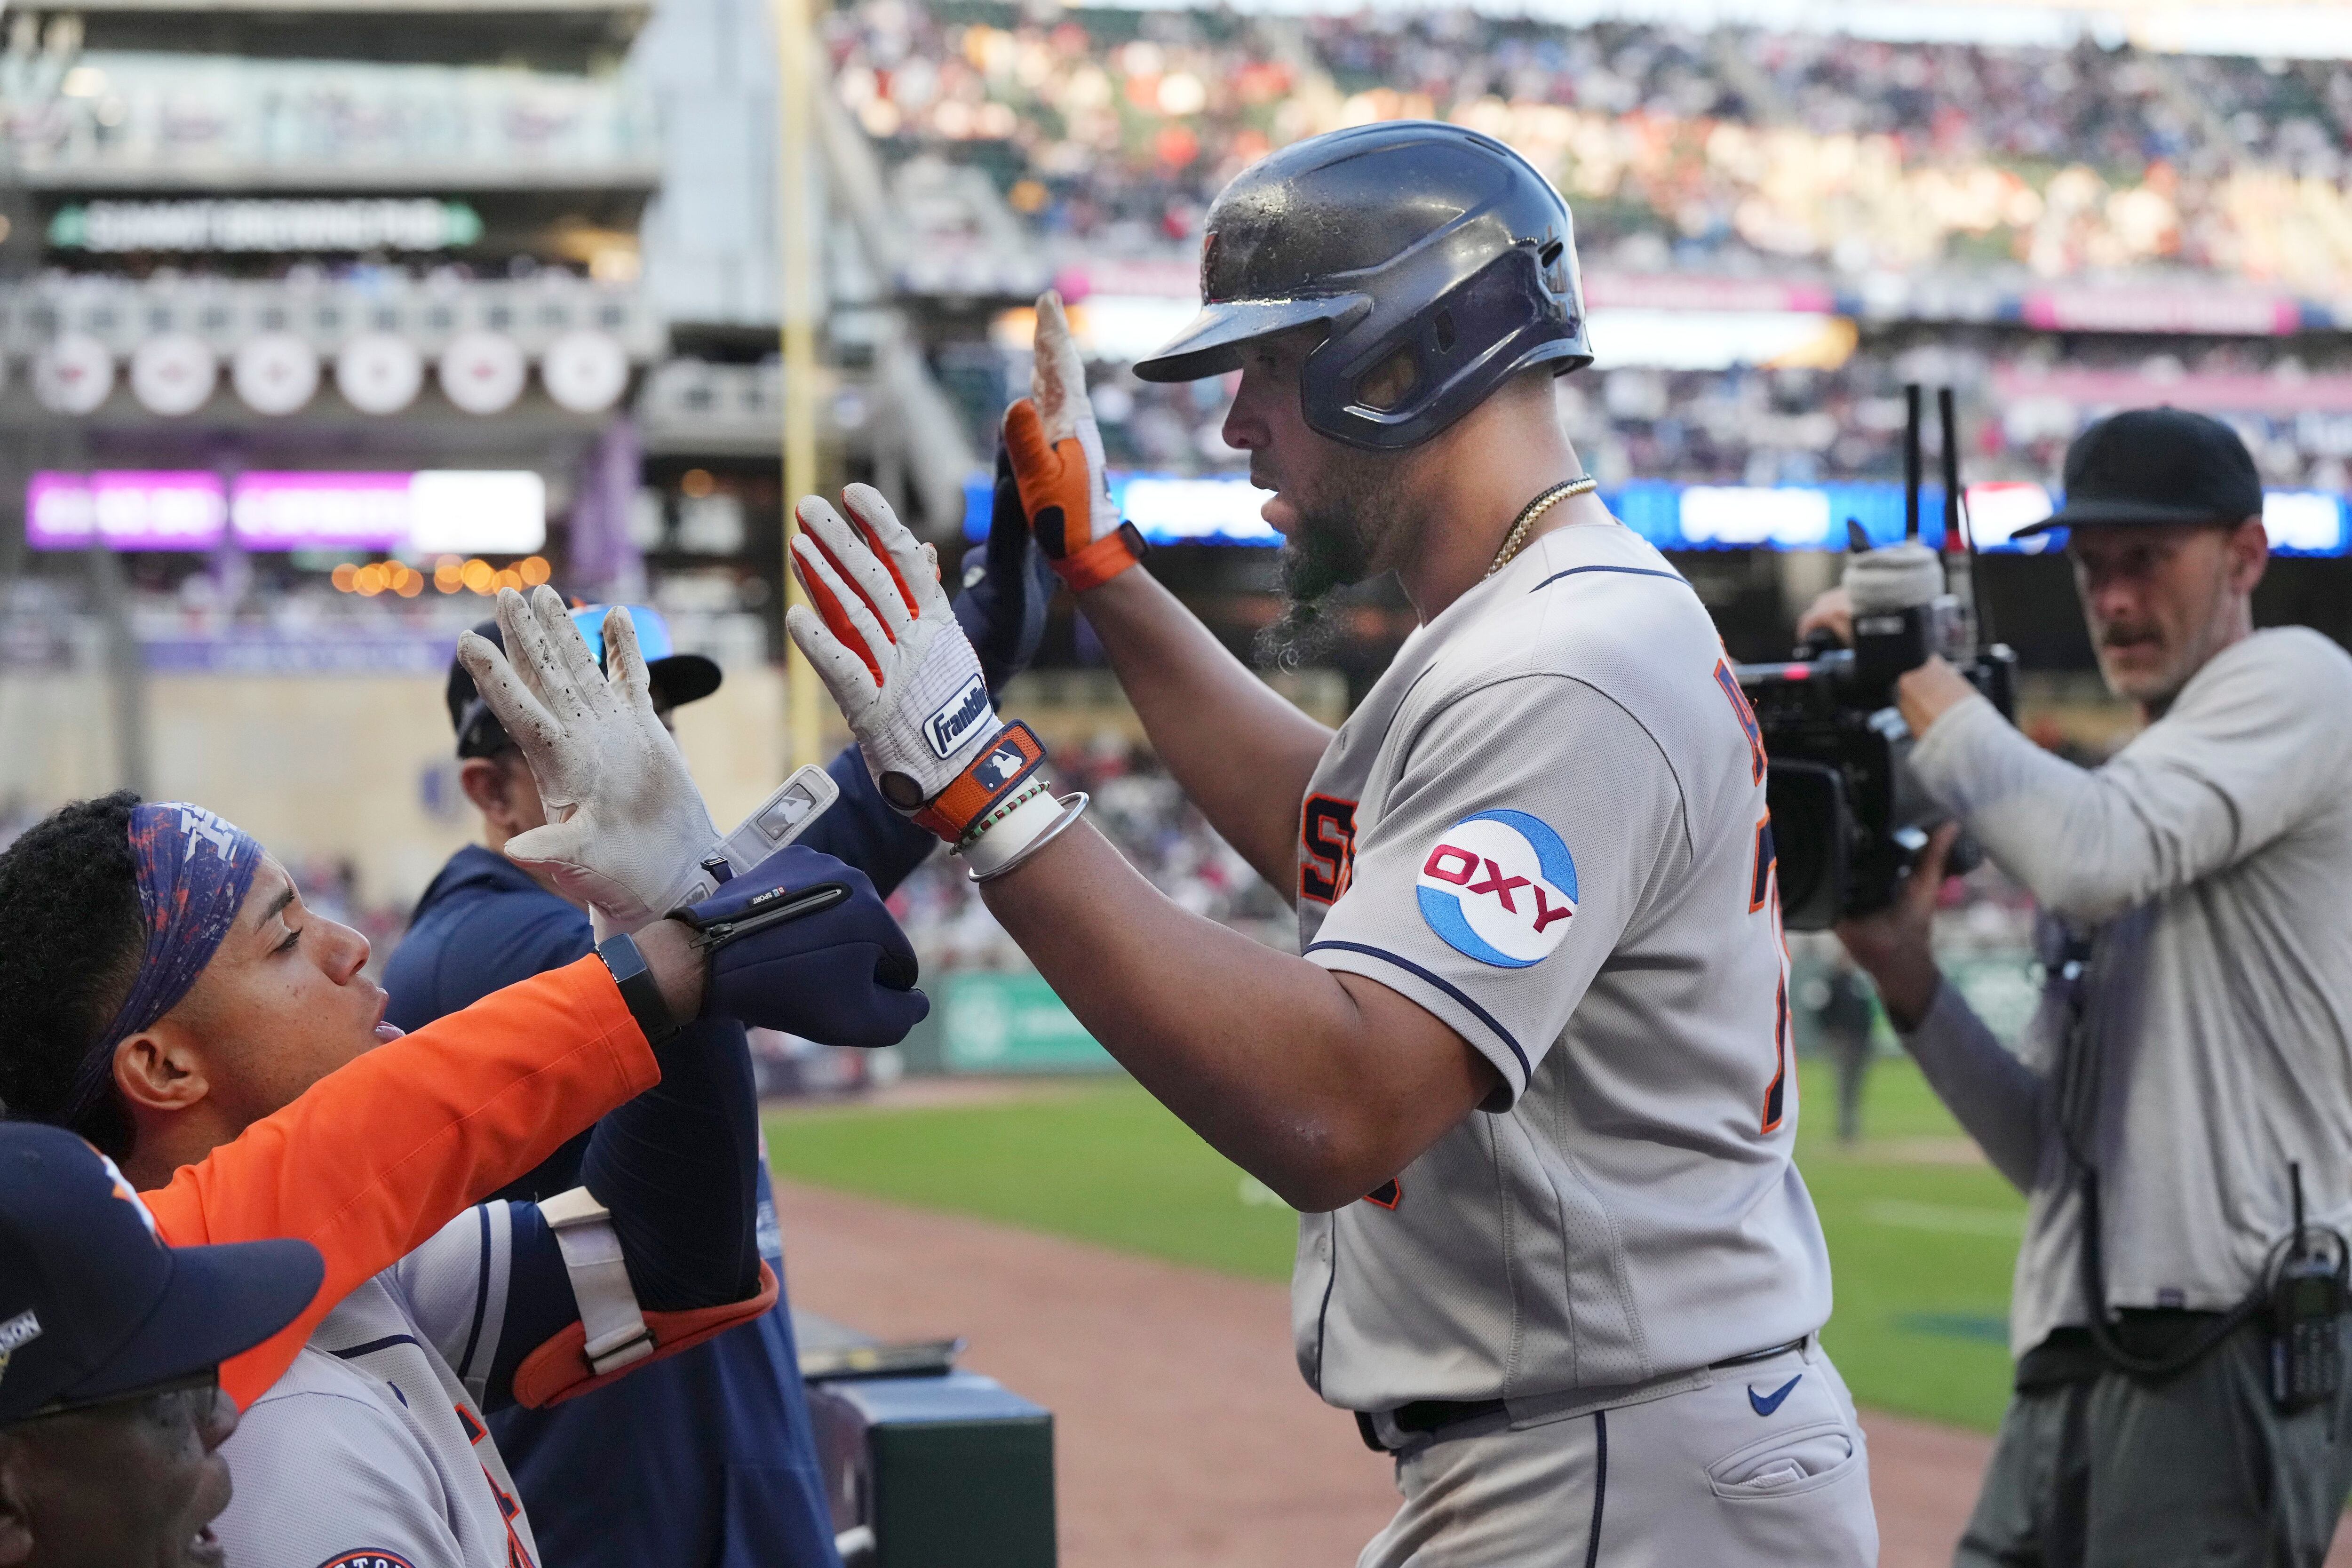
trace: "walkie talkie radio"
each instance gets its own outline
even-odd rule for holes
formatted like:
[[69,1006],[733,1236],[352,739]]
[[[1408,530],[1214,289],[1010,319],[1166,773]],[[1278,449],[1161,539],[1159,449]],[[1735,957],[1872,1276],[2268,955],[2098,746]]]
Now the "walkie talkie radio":
[[2290,1163],[2294,1231],[2269,1288],[2272,1321],[2271,1390],[2273,1404],[2283,1412],[2294,1412],[2334,1398],[2341,1384],[2340,1321],[2347,1309],[2347,1257],[2345,1238],[2330,1229],[2315,1233],[2333,1239],[2334,1250],[2314,1246],[2315,1232],[2306,1226],[2299,1164]]

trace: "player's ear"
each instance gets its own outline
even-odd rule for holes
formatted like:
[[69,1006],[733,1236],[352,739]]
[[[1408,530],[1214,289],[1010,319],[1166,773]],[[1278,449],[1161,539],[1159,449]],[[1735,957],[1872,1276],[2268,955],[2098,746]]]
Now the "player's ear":
[[131,1114],[134,1123],[189,1110],[209,1097],[210,1086],[207,1066],[193,1032],[169,1014],[151,1027],[127,1037],[114,1048],[113,1079]]
[[467,758],[461,762],[457,779],[462,792],[490,826],[509,836],[538,825],[541,813],[525,811],[523,791],[536,795],[536,782],[520,751],[507,751],[491,757]]

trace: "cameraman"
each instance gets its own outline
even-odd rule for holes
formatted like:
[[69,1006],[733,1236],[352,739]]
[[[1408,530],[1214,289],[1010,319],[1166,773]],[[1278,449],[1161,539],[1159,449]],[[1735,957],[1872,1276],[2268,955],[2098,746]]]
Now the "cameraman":
[[[2250,599],[2268,561],[2261,486],[2247,447],[2226,426],[2165,407],[2122,412],[2086,429],[2067,452],[2063,527],[2100,668],[2110,690],[2137,705],[2147,727],[2103,767],[2084,770],[2040,750],[1940,658],[1904,675],[1897,691],[1919,782],[1952,815],[1895,907],[1838,927],[1933,1088],[2031,1205],[2011,1307],[2015,1393],[1956,1564],[2320,1563],[2352,1481],[2352,1403],[2341,1387],[2300,1403],[2273,1394],[2272,1284],[2294,1241],[2296,1167],[2315,1243],[2334,1261],[2352,1208],[2352,657],[2308,628],[2252,629]],[[1948,847],[1962,826],[2041,902],[2045,991],[2018,1056],[2004,1048],[1935,968],[1928,931]],[[2340,1355],[2345,1339],[2340,1298],[2315,1331]],[[1841,606],[1822,602],[1806,623],[1836,625]]]

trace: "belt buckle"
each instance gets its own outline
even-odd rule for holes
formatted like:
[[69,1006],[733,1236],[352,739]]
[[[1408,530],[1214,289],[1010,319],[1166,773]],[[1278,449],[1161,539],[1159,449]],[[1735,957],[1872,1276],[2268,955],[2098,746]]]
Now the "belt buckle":
[[1406,1432],[1399,1426],[1392,1409],[1372,1412],[1354,1412],[1359,1434],[1368,1448],[1375,1452],[1394,1455],[1423,1437],[1423,1434]]

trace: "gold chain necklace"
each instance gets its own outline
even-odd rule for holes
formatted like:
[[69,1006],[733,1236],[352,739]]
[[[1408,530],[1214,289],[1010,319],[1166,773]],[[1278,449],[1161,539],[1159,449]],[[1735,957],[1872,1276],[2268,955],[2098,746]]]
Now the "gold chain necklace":
[[1556,503],[1597,489],[1597,479],[1589,475],[1580,475],[1575,479],[1556,484],[1539,494],[1518,514],[1485,576],[1490,578],[1514,559],[1526,546],[1530,530],[1537,520]]

